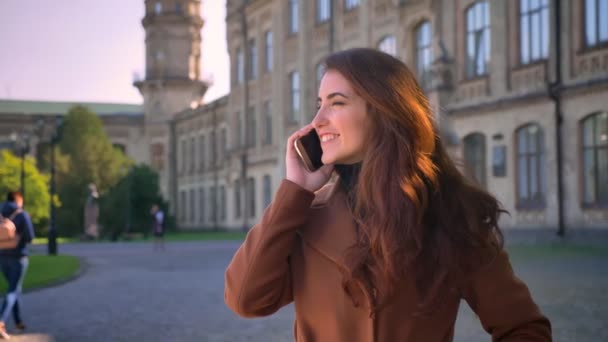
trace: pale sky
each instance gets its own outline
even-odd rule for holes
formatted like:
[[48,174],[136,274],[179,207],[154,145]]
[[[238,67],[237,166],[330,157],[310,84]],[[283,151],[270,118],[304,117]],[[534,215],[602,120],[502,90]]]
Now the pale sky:
[[[140,21],[144,15],[144,0],[0,0],[0,99],[131,103],[142,104],[142,97],[132,84],[134,72],[144,75],[145,61],[144,31]],[[206,103],[229,92],[229,62],[225,38],[225,0],[202,0],[202,15],[205,21],[202,33],[202,74],[213,76],[213,84],[205,96]]]

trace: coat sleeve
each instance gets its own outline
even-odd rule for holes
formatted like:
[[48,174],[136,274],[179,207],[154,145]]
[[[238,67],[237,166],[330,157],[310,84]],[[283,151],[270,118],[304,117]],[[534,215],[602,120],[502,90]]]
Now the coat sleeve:
[[236,252],[225,273],[225,284],[224,295],[227,306],[240,316],[251,317],[270,315],[293,300],[291,284],[291,276],[289,259],[296,237],[296,231],[306,223],[311,211],[310,206],[314,198],[314,194],[287,180],[283,180],[276,193],[272,204],[268,207],[259,223],[250,230],[244,242]]
[[478,316],[485,330],[492,335],[492,340],[504,342],[511,341],[552,341],[550,321],[540,312],[538,307],[533,301],[526,285],[515,276],[506,252],[502,249],[492,261],[475,272],[465,281],[462,290],[463,297]]

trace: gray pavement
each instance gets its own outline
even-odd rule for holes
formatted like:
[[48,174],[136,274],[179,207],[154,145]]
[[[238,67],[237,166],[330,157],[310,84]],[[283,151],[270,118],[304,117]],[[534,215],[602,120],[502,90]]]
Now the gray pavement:
[[[60,253],[81,256],[87,265],[85,272],[77,279],[62,285],[24,294],[23,313],[28,329],[28,334],[14,335],[12,341],[262,341],[292,341],[293,309],[290,305],[271,317],[249,320],[239,318],[226,308],[223,302],[223,273],[232,255],[238,246],[237,242],[189,242],[185,243],[169,243],[164,253],[153,252],[150,244],[134,243],[61,245]],[[555,341],[608,341],[607,317],[608,313],[608,252],[597,253],[549,254],[530,255],[513,253],[512,260],[516,273],[527,282],[536,301],[552,321]],[[455,341],[491,341],[490,337],[482,330],[478,320],[464,302],[457,321]]]

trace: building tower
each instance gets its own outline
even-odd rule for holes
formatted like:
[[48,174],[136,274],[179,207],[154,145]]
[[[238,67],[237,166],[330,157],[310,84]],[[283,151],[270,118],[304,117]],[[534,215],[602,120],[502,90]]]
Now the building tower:
[[201,32],[203,21],[200,12],[201,0],[145,0],[145,15],[141,22],[145,30],[146,58],[145,78],[135,77],[134,86],[138,88],[144,99],[145,129],[146,140],[141,151],[142,155],[146,156],[142,161],[150,164],[159,173],[161,190],[166,199],[171,197],[171,187],[169,180],[169,170],[171,154],[170,147],[170,121],[175,114],[189,107],[199,105],[209,85],[206,81],[202,80],[200,63],[201,49]]

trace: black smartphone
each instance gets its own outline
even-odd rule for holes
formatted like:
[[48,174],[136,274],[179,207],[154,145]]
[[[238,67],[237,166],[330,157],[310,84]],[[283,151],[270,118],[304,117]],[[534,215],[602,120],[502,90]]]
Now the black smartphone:
[[296,151],[300,158],[303,162],[306,168],[309,172],[313,172],[319,169],[323,164],[321,160],[322,154],[322,150],[319,137],[314,129],[306,135],[299,138],[295,140],[294,145]]

